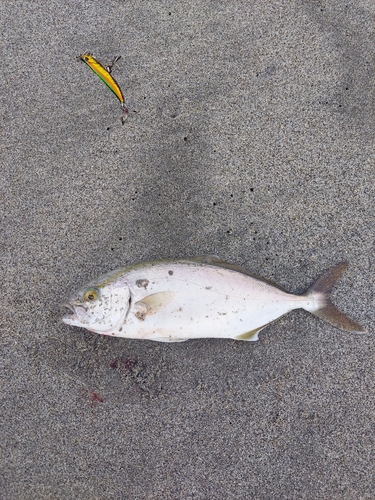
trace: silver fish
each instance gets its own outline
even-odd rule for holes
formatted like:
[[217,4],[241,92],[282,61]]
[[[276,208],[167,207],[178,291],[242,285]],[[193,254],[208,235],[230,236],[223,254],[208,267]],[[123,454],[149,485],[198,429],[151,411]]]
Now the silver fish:
[[302,308],[323,319],[332,325],[348,331],[364,331],[360,325],[337,309],[331,301],[330,296],[333,287],[348,266],[348,262],[342,262],[332,267],[301,295],[293,294],[276,284],[251,274],[245,269],[222,261],[215,257],[205,257],[186,260],[148,262],[113,271],[93,281],[79,291],[65,306],[69,308],[71,313],[62,319],[66,324],[81,327],[103,335],[168,342],[178,342],[199,338],[227,338],[251,341],[258,340],[258,333],[269,324],[292,310]]

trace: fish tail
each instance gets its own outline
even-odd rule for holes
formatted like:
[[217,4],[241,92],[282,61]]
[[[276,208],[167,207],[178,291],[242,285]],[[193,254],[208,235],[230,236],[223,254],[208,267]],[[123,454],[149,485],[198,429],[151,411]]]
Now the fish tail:
[[336,283],[348,267],[348,262],[344,261],[335,265],[328,270],[313,283],[302,295],[303,296],[312,300],[304,308],[316,316],[324,320],[334,326],[347,331],[364,331],[363,327],[339,310],[331,301],[331,292]]

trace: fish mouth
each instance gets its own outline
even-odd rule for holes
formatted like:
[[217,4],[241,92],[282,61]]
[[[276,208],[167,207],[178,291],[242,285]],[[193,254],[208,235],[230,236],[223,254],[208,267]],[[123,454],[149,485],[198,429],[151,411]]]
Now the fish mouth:
[[63,306],[64,307],[70,310],[71,313],[75,314],[75,311],[74,306],[69,303],[64,303]]
[[65,312],[68,314],[63,315],[62,321],[66,324],[73,324],[71,323],[77,320],[76,313],[76,312],[72,304],[66,303],[65,304],[64,302],[63,307],[69,310],[69,314],[66,310]]
[[70,325],[74,325],[79,326],[81,325],[80,316],[84,315],[87,311],[86,307],[80,306],[74,306],[73,304],[69,303],[64,303],[63,306],[69,310],[69,313],[65,315],[62,319],[63,322]]

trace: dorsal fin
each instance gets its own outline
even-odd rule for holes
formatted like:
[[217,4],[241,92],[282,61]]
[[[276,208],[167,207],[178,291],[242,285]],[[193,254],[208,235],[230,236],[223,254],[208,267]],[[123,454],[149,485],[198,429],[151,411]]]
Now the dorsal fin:
[[215,266],[231,270],[250,276],[255,279],[262,281],[279,289],[284,292],[291,293],[280,285],[271,280],[265,278],[254,274],[248,271],[244,268],[240,266],[229,263],[222,260],[215,256],[201,256],[199,257],[190,258],[187,260],[191,261],[204,264]]

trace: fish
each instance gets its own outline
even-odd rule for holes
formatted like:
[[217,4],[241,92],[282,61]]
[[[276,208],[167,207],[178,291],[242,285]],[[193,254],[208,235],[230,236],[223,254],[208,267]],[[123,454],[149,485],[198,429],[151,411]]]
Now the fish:
[[90,53],[87,52],[79,56],[99,77],[112,91],[117,97],[120,100],[123,111],[127,114],[128,110],[125,103],[125,99],[121,89],[119,85],[111,74],[111,70],[115,63],[119,60],[121,56],[116,57],[108,67],[106,68]]
[[292,310],[303,309],[339,328],[351,332],[363,331],[362,326],[339,310],[331,301],[331,291],[348,266],[348,261],[341,262],[332,267],[316,280],[304,293],[297,295],[266,279],[252,274],[243,268],[223,261],[213,255],[182,260],[165,260],[143,263],[112,271],[91,282],[79,290],[64,306],[71,312],[62,319],[68,325],[80,327],[102,335],[165,342],[182,342],[190,339],[207,338],[226,338],[245,341],[256,341],[261,330]]

